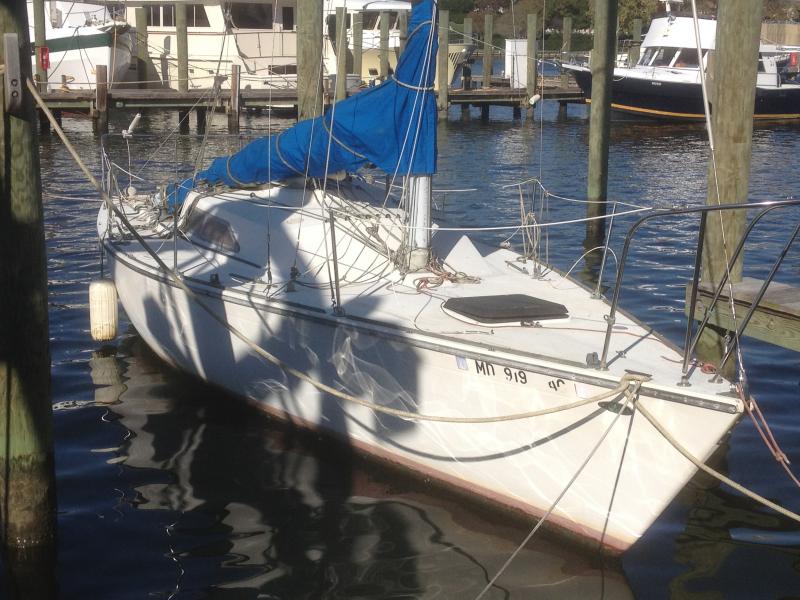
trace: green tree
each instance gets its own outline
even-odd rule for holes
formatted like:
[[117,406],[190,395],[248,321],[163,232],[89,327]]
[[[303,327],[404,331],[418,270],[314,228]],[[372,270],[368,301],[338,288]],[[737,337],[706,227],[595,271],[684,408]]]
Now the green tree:
[[651,19],[659,10],[663,5],[657,0],[619,0],[618,9],[619,24],[621,31],[630,34],[634,19],[640,18],[646,26]]

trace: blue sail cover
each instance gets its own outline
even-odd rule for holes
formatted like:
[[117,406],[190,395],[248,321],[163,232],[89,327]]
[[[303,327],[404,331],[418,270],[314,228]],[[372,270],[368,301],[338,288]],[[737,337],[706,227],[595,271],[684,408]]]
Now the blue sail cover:
[[222,183],[235,187],[278,181],[299,176],[320,177],[340,171],[354,171],[370,162],[388,173],[417,176],[436,172],[436,131],[437,117],[433,86],[438,43],[435,0],[420,0],[412,6],[407,45],[399,60],[394,75],[378,86],[365,90],[337,103],[324,115],[300,122],[279,134],[255,140],[233,155],[216,158],[208,168],[180,185],[178,200],[182,201],[195,182]]

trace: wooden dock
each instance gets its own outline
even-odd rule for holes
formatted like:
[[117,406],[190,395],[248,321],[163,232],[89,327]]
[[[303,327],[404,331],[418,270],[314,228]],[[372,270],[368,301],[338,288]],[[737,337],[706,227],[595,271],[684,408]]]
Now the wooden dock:
[[[800,289],[778,282],[771,282],[745,330],[744,335],[779,346],[800,352]],[[735,309],[739,324],[762,287],[763,281],[746,277],[740,282],[732,284]],[[709,323],[723,330],[735,330],[736,324],[731,313],[728,287],[726,285],[717,303]],[[714,291],[711,285],[700,282],[694,314],[695,319],[700,320],[710,310]],[[685,312],[689,316],[691,300],[691,285],[687,285]]]
[[[230,89],[223,89],[216,93],[211,89],[192,89],[185,91],[170,89],[105,88],[101,85],[98,90],[79,89],[50,91],[41,95],[51,109],[58,114],[69,113],[80,113],[107,122],[107,115],[102,115],[104,105],[108,112],[118,109],[139,110],[175,110],[184,113],[194,110],[204,111],[210,108],[230,113],[237,99]],[[513,88],[501,85],[496,87],[463,89],[450,88],[448,95],[449,105],[481,107],[483,116],[488,117],[489,106],[513,107],[519,109],[528,107],[528,97],[525,88]],[[241,110],[255,109],[279,111],[296,114],[298,99],[297,89],[243,89],[239,92],[238,103]],[[553,82],[546,82],[540,93],[544,99],[557,99],[563,108],[569,103],[585,103],[584,96],[577,87],[561,87]],[[324,100],[326,107],[333,102],[333,94],[326,91]],[[347,93],[352,96],[358,90]]]

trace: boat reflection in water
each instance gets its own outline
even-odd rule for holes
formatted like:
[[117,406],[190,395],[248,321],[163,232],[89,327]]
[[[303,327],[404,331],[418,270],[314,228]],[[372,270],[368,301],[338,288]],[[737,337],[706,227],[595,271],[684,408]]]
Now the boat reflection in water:
[[[221,392],[170,370],[152,355],[138,336],[126,336],[118,349],[107,347],[90,360],[98,405],[106,405],[111,414],[104,418],[125,428],[114,462],[124,465],[136,508],[142,511],[163,511],[167,518],[142,520],[169,524],[161,531],[140,529],[141,545],[166,541],[170,550],[164,557],[163,571],[175,573],[175,593],[206,592],[218,597],[319,598],[474,598],[526,536],[528,524],[502,522],[499,516],[466,506],[438,491],[430,495],[426,483],[406,479],[389,468],[361,458],[340,442],[287,428]],[[574,553],[538,535],[517,557],[486,598],[532,597],[633,598],[617,561]]]

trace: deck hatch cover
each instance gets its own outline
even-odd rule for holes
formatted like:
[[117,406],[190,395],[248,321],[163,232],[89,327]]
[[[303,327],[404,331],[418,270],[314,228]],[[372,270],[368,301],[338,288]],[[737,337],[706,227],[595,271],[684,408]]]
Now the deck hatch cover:
[[564,305],[523,294],[500,295],[450,298],[443,305],[444,309],[481,323],[491,323],[527,322],[558,319],[564,319],[569,317],[568,311]]

